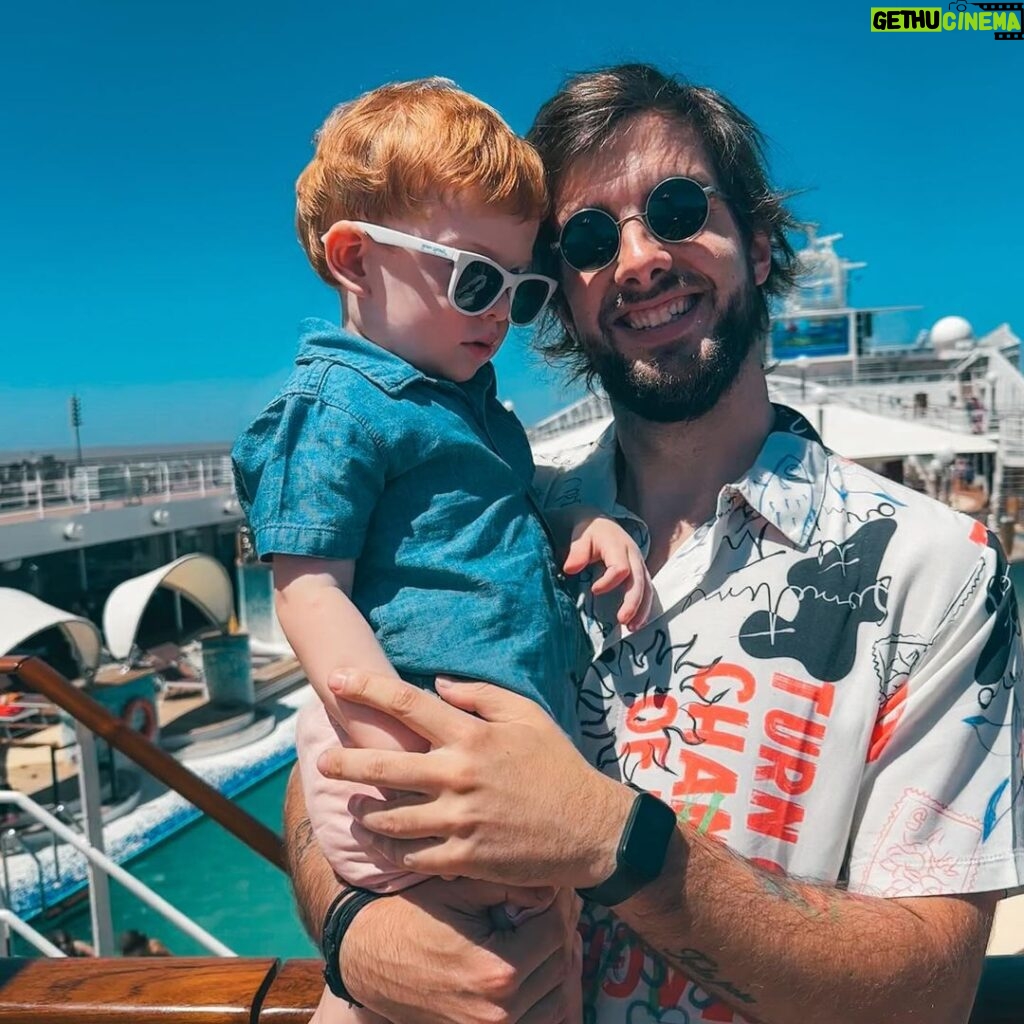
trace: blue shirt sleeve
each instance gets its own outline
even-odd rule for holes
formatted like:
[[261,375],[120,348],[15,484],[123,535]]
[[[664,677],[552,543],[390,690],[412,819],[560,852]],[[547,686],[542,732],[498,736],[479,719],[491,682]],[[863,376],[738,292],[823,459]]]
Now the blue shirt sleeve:
[[314,395],[294,393],[278,397],[238,439],[232,452],[237,493],[250,525],[259,558],[282,554],[349,560],[358,557],[363,549],[368,523],[383,489],[386,477],[385,445],[372,429],[346,410],[322,401]]

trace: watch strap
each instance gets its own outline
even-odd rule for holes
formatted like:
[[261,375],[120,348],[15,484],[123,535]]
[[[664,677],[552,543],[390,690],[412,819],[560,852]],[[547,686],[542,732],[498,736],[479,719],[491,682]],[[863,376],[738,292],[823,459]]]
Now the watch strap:
[[[669,806],[651,794],[632,786],[637,792],[622,832],[616,851],[616,867],[611,876],[598,885],[577,890],[580,897],[610,908],[625,901],[658,876],[662,870],[669,844],[676,827],[676,815]],[[640,843],[644,846],[643,857],[636,857],[637,847]]]

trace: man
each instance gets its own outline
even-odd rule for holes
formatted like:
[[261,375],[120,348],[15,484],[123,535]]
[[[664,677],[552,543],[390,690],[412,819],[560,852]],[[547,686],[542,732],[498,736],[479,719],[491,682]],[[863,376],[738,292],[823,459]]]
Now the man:
[[[793,255],[782,234],[789,217],[767,185],[758,130],[720,95],[677,83],[650,67],[630,65],[575,77],[540,112],[531,134],[548,168],[554,200],[550,237],[560,260],[562,336],[550,346],[583,373],[599,377],[613,404],[615,424],[595,445],[563,455],[545,505],[595,504],[635,530],[644,547],[658,597],[647,627],[626,635],[600,600],[583,602],[597,656],[577,695],[587,759],[528,701],[486,685],[437,688],[444,702],[389,679],[347,676],[336,683],[339,695],[388,712],[432,742],[426,755],[340,749],[322,759],[325,775],[403,792],[352,804],[375,849],[407,869],[487,880],[447,888],[435,882],[364,906],[343,937],[342,972],[351,995],[396,1021],[559,1021],[571,1014],[566,901],[514,933],[493,932],[480,908],[530,884],[583,889],[583,985],[587,1019],[602,1024],[648,1021],[965,1021],[969,1015],[996,900],[1024,881],[1020,626],[1004,557],[981,526],[827,452],[804,419],[769,403],[761,357],[769,297],[790,282]],[[316,931],[335,890],[313,847],[292,843],[297,892]],[[290,794],[288,820],[301,823],[301,798]]]

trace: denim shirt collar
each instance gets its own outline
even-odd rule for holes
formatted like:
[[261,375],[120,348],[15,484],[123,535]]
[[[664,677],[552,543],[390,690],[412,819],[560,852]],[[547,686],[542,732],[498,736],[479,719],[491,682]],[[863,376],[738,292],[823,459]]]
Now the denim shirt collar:
[[299,349],[295,364],[301,365],[321,358],[349,367],[361,374],[388,394],[395,395],[414,382],[456,387],[468,393],[470,397],[482,401],[496,391],[494,370],[490,363],[485,364],[470,381],[460,384],[428,376],[399,356],[354,333],[322,319],[310,318],[302,321],[300,328]]

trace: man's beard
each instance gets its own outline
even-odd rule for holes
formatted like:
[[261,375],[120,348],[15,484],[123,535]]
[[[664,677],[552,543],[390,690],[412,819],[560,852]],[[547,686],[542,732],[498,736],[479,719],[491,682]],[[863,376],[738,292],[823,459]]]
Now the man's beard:
[[749,353],[761,335],[763,313],[749,271],[742,285],[710,328],[711,345],[708,355],[699,350],[688,359],[688,365],[668,367],[660,364],[676,362],[676,355],[629,361],[612,347],[607,338],[581,338],[582,346],[613,405],[621,407],[648,421],[661,422],[682,422],[696,420],[710,411],[734,383]]

